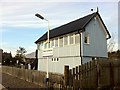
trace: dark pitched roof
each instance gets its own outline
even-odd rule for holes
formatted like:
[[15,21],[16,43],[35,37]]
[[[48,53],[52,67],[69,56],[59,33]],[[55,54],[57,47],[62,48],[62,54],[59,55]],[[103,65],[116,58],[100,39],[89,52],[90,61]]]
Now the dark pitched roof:
[[[87,24],[91,21],[91,19],[97,15],[99,16],[101,20],[102,20],[100,16],[98,12],[97,12],[90,14],[81,18],[66,24],[59,27],[55,28],[51,30],[50,30],[49,34],[50,33],[49,37],[50,35],[50,39],[56,37],[66,34],[77,31],[81,31],[80,30],[82,31]],[[38,39],[35,43],[37,43],[41,41],[47,40],[47,31],[43,36]],[[103,20],[102,22],[108,34],[109,34],[109,33],[104,23],[103,22]]]

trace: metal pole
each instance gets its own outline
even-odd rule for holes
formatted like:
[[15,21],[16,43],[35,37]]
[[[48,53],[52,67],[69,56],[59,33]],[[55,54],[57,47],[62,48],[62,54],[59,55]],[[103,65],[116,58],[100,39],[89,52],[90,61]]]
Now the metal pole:
[[[47,58],[47,70],[46,83],[48,89],[49,83],[49,72],[48,74],[49,69],[48,71],[49,67],[48,65],[49,63],[49,55]],[[49,34],[50,29],[49,22],[47,19],[45,19],[48,23],[48,32],[47,37],[48,41],[47,39],[48,47],[49,48],[50,47]]]
[[[46,87],[48,90],[49,82],[49,75],[48,71],[50,70],[48,70],[49,66],[48,68],[49,60],[49,55],[47,58],[47,63],[46,61],[47,66],[47,70],[45,71],[47,71],[46,80]],[[47,37],[48,49],[50,47],[49,34],[50,28],[49,24],[49,20],[48,20],[44,18],[44,21],[45,19],[48,23],[48,30]]]
[[47,71],[46,69],[47,73],[46,78],[49,78],[48,69],[48,63],[49,57],[47,57]]
[[[49,34],[50,29],[49,22],[47,19],[45,19],[48,23],[48,38],[47,36],[48,42],[48,49],[50,47]],[[48,65],[49,55],[47,58],[47,78],[49,78],[48,69]]]
[[49,20],[48,20],[44,18],[44,21],[45,19],[48,23],[48,29],[47,38],[47,42],[50,43],[49,38],[49,33],[50,29]]
[[[48,68],[49,60],[49,55],[47,58],[47,71],[46,69],[47,73],[46,78],[47,89],[48,88],[49,76],[49,72],[48,74],[49,69],[48,71],[49,66]],[[49,20],[48,21],[45,17],[44,20],[46,20],[48,23],[48,30],[47,37],[48,49],[50,46],[49,33],[50,29]]]
[[[49,34],[50,29],[49,22],[48,20],[39,14],[38,13],[34,15],[43,20],[46,20],[48,23],[48,29],[47,38],[47,42],[45,43],[48,43],[48,49],[50,47]],[[47,70],[46,81],[46,86],[48,89],[49,76],[48,69],[49,67],[48,66],[49,60],[48,62],[49,59],[49,55],[47,58],[47,63],[46,61],[47,67],[46,72]]]

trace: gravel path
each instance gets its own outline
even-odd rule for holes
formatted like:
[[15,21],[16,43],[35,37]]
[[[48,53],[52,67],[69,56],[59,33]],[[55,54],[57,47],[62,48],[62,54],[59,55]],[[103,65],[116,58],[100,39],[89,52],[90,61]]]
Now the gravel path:
[[[2,74],[2,85],[4,86],[9,90],[41,90],[42,88],[40,86],[26,81],[18,78],[16,77],[14,77],[10,75],[3,73]],[[3,90],[4,90],[4,89],[3,88]]]

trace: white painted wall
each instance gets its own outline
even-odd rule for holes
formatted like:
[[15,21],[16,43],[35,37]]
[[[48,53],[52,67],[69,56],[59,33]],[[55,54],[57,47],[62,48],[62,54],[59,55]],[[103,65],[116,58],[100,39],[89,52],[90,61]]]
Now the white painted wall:
[[107,43],[106,36],[105,32],[103,28],[97,18],[95,22],[95,19],[91,20],[91,21],[87,26],[87,27],[85,28],[85,32],[82,32],[84,33],[83,34],[83,38],[84,38],[85,33],[86,32],[90,33],[89,34],[90,40],[90,44],[85,44],[83,39],[83,42],[83,53],[85,56],[89,56],[102,57],[108,57],[107,52]]
[[[73,67],[77,66],[81,64],[80,60],[81,62],[80,57],[70,57],[68,58],[59,58],[59,60],[57,61],[52,61],[52,58],[49,58],[48,67],[48,71],[51,72],[64,74],[64,66],[67,65],[71,68],[75,68]],[[47,58],[45,59],[39,59],[38,62],[38,70],[42,71],[46,71],[47,69]]]
[[72,44],[74,45],[70,45],[62,47],[54,48],[53,51],[53,57],[65,57],[76,56],[80,56],[80,44]]
[[[64,67],[65,65],[69,65],[70,68],[72,68],[81,64],[80,51],[80,44],[76,44],[67,46],[61,47],[59,47],[53,48],[53,56],[51,57],[49,57],[49,63],[48,61],[49,65],[48,65],[49,67],[49,72],[52,72],[64,74]],[[46,68],[47,62],[47,58],[43,57],[42,54],[42,50],[41,48],[38,52],[38,70],[45,71],[47,70],[47,66]],[[57,60],[55,61],[53,60],[52,62],[52,58],[56,59],[57,58],[58,58],[58,62]]]

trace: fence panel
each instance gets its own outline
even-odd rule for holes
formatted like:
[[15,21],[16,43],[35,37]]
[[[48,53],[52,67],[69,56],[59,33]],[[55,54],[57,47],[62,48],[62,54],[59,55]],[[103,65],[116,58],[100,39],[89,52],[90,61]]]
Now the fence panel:
[[[49,83],[50,87],[72,89],[77,90],[81,89],[80,90],[88,89],[91,90],[95,90],[99,89],[101,90],[103,88],[107,88],[107,90],[109,90],[115,88],[120,88],[120,60],[95,60],[88,62],[88,63],[77,66],[75,68],[69,69],[69,66],[65,66],[65,68],[64,75],[52,73],[49,73]],[[2,66],[2,72],[5,73],[9,74],[14,76],[39,85],[43,87],[45,87],[46,82],[45,81],[46,76],[46,72],[43,72],[35,70],[31,70],[18,68],[5,66]],[[113,90],[117,90],[119,89],[115,89]]]
[[[65,83],[69,82],[70,83],[66,85],[70,85],[67,87],[73,87],[74,90],[79,90],[77,89],[85,90],[83,89],[95,90],[100,89],[100,90],[104,88],[104,89],[111,90],[118,90],[118,87],[120,90],[120,60],[95,60],[91,61],[85,64],[80,65],[75,68],[69,69],[69,68],[69,66],[67,66],[68,68],[66,69],[64,70],[67,70],[64,74],[65,79]],[[68,69],[70,70],[68,71]],[[68,76],[69,74],[69,78]]]
[[[15,77],[17,77],[21,79],[25,80],[29,82],[32,82],[39,85],[44,88],[45,86],[46,88],[46,81],[45,83],[46,76],[46,72],[39,71],[35,70],[31,70],[20,68],[11,67],[7,66],[2,66],[2,70],[4,70],[1,72],[9,74]],[[63,75],[59,74],[49,73],[49,80],[50,78],[49,82],[50,84],[53,83],[54,84],[53,87],[59,88],[63,87],[64,81]]]
[[99,86],[100,88],[109,87],[110,85],[110,66],[109,61],[99,61]]

